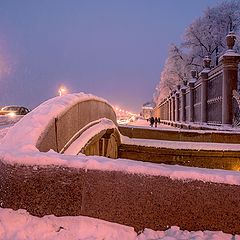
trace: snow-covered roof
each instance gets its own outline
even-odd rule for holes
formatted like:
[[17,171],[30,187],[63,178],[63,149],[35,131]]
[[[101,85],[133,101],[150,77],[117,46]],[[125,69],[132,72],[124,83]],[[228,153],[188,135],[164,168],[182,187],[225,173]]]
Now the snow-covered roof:
[[151,102],[147,102],[143,104],[142,108],[154,108],[155,107],[155,103]]

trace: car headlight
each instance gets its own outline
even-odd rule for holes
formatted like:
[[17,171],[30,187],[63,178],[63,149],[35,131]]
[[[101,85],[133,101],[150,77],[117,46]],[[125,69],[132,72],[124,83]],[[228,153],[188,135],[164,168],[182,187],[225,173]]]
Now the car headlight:
[[11,112],[6,115],[12,117],[16,116],[16,113],[15,112]]

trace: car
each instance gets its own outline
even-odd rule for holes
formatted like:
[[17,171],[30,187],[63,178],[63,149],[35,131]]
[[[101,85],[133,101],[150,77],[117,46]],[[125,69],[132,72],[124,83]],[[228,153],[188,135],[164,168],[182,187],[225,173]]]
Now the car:
[[21,106],[7,106],[3,107],[0,111],[0,115],[7,115],[11,116],[18,115],[25,115],[31,111],[25,107]]
[[129,118],[121,118],[117,120],[117,123],[121,125],[124,125],[129,123]]

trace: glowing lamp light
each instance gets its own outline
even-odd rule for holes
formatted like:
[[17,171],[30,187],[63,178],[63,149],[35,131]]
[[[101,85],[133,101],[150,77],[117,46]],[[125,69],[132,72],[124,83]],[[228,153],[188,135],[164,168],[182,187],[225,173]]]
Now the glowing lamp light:
[[60,96],[61,96],[67,93],[67,91],[66,87],[62,86],[61,86],[58,91],[59,95]]

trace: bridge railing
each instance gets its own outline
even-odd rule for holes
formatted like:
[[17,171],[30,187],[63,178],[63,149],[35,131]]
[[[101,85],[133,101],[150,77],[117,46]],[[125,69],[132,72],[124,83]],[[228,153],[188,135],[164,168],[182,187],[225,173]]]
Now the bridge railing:
[[192,122],[206,124],[233,124],[234,114],[234,108],[232,98],[234,90],[237,90],[238,74],[238,65],[240,61],[240,55],[233,50],[235,40],[235,36],[232,32],[227,35],[227,43],[228,49],[220,58],[219,65],[214,68],[210,69],[211,60],[208,56],[203,59],[203,69],[198,76],[195,70],[191,70],[191,79],[184,81],[182,85],[179,85],[154,109],[154,115],[158,117],[162,120],[173,122],[191,123]]

